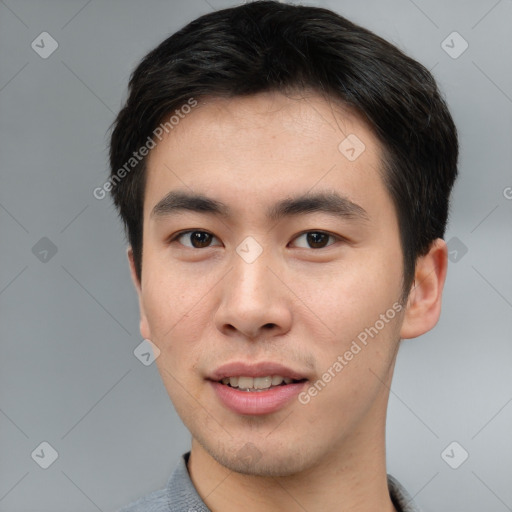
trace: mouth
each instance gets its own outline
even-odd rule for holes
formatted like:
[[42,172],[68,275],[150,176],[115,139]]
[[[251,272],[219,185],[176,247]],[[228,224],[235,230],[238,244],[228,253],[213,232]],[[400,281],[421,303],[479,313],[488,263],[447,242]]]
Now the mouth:
[[258,377],[242,376],[237,376],[225,377],[218,381],[220,383],[231,388],[237,389],[241,391],[252,392],[261,392],[283,386],[296,383],[304,382],[308,379],[294,379],[277,375]]
[[303,373],[291,369],[279,364],[267,362],[252,364],[234,362],[222,366],[213,372],[206,380],[209,381],[218,399],[223,406],[238,414],[251,415],[261,415],[276,412],[289,404],[303,389],[309,379]]

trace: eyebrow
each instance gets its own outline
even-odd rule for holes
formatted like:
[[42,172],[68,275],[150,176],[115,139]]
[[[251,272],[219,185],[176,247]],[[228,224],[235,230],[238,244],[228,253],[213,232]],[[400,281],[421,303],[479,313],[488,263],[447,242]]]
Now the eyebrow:
[[[321,212],[327,213],[336,217],[352,220],[369,221],[369,216],[364,208],[334,191],[327,192],[308,193],[294,197],[284,199],[271,206],[266,213],[268,220],[276,222],[285,217]],[[194,193],[183,190],[173,190],[161,199],[154,207],[151,212],[150,217],[164,217],[185,211],[207,214],[227,218],[231,217],[231,211],[228,205],[220,201],[199,193]]]

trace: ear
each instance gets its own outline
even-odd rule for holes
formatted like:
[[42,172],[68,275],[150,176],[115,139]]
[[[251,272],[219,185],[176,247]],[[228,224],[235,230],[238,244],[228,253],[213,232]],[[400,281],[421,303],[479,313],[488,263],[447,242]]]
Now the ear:
[[135,266],[134,257],[132,249],[130,245],[127,249],[127,255],[129,263],[132,280],[136,289],[138,297],[140,314],[140,332],[143,338],[146,339],[151,340],[151,335],[145,311],[142,295],[142,287],[141,283],[138,278],[136,273]]
[[400,334],[400,338],[414,338],[427,332],[433,328],[439,320],[441,309],[442,293],[447,271],[448,261],[447,247],[445,241],[439,238],[431,244],[428,254],[417,258],[414,282],[409,295]]

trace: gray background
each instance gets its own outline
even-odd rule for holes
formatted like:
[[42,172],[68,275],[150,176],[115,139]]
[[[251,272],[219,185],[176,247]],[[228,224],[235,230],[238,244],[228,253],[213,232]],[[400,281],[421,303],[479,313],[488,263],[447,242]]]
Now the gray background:
[[[189,449],[189,436],[172,407],[155,365],[145,366],[132,353],[142,341],[138,329],[138,307],[127,264],[122,229],[109,199],[96,200],[91,192],[107,178],[107,130],[126,95],[127,80],[135,64],[155,45],[196,16],[235,3],[214,0],[166,1],[46,1],[0,0],[0,222],[2,238],[0,277],[1,347],[0,370],[0,511],[111,511],[165,484],[180,455]],[[461,135],[460,177],[454,192],[451,220],[446,238],[452,251],[441,320],[434,330],[418,339],[403,342],[391,391],[388,421],[388,467],[426,511],[499,512],[512,509],[512,229],[512,143],[512,31],[512,1],[331,0],[306,3],[330,8],[386,37],[432,70],[448,100]],[[45,30],[58,42],[58,49],[44,60],[30,45]],[[33,452],[46,440],[59,454],[49,469],[41,469]],[[453,440],[463,447],[448,452],[452,464],[460,462],[463,448],[470,457],[455,470],[440,455]],[[443,41],[456,30],[470,45],[457,59],[444,51],[459,52],[461,39]]]

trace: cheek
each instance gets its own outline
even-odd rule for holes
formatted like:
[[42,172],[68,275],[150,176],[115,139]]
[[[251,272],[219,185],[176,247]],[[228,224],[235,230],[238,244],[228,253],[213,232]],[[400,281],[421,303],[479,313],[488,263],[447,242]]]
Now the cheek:
[[181,270],[177,267],[172,269],[165,265],[150,263],[148,259],[145,287],[143,293],[144,308],[151,333],[152,341],[157,345],[161,352],[158,363],[165,362],[165,366],[177,374],[190,370],[198,358],[201,347],[200,341],[204,336],[204,332],[211,320],[211,307],[208,292],[215,284],[215,279],[206,277],[199,277],[200,273]]
[[330,264],[329,268],[323,267],[295,277],[295,282],[300,284],[301,292],[311,309],[328,329],[327,332],[338,348],[351,341],[361,330],[374,324],[400,297],[402,272],[401,261],[394,252],[374,248],[369,250],[360,250],[349,258]]
[[[371,268],[365,267],[367,278],[352,274],[333,276],[324,294],[317,294],[315,305],[316,311],[334,334],[330,333],[328,337],[314,336],[317,378],[306,391],[310,398],[304,396],[304,421],[309,422],[311,428],[317,428],[334,439],[364,416],[385,387],[382,383],[386,381],[395,355],[401,319],[396,297],[399,286],[389,277],[377,281],[368,279]],[[325,419],[327,410],[329,418]]]
[[145,314],[149,325],[153,342],[162,350],[165,340],[173,337],[176,330],[180,323],[186,316],[187,311],[186,294],[183,293],[183,283],[178,281],[175,277],[167,271],[162,271],[148,263],[145,279],[143,286],[143,301]]
[[152,327],[153,336],[160,337],[187,318],[187,314],[194,314],[195,308],[199,306],[202,298],[208,289],[208,285],[203,278],[204,273],[189,266],[185,268],[181,264],[172,261],[166,250],[151,249],[148,243],[148,251],[144,255],[145,266],[143,270],[143,291],[145,310]]

